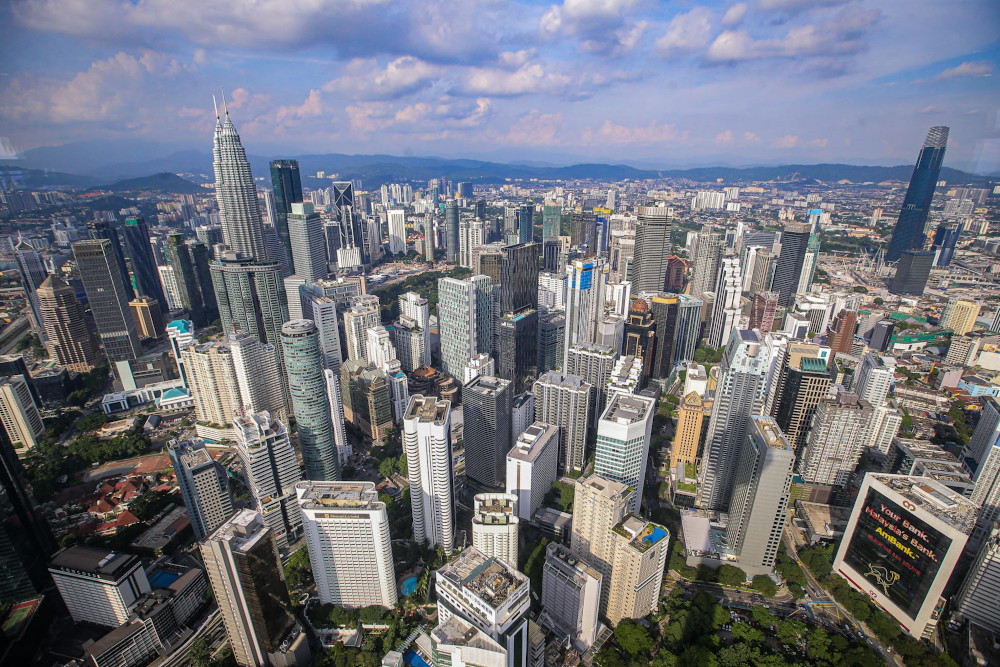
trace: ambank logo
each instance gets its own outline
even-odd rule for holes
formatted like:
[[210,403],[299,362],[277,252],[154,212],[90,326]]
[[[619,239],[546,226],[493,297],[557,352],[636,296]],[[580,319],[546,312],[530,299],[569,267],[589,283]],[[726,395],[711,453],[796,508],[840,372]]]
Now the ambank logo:
[[899,580],[900,576],[898,572],[889,572],[887,568],[883,566],[879,566],[869,563],[869,570],[865,573],[865,577],[869,577],[873,579],[877,585],[882,587],[883,591],[888,595],[888,588],[893,585]]

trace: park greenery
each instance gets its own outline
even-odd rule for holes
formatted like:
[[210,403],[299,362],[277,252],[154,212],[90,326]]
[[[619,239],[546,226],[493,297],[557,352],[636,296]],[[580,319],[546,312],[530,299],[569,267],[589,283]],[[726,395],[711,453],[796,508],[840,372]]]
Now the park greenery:
[[683,665],[697,665],[701,667],[780,667],[797,665],[881,667],[885,662],[869,648],[796,619],[783,619],[772,615],[762,607],[754,607],[744,620],[733,622],[729,612],[706,592],[688,594],[680,587],[661,603],[661,624],[648,627],[636,621],[623,621],[614,629],[614,642],[608,642],[597,655],[594,664],[600,667],[631,667],[641,665],[655,667],[679,667]]
[[[398,610],[386,610],[381,607],[367,607],[353,610],[349,610],[331,605],[322,606],[315,605],[310,608],[309,616],[315,627],[355,627],[361,624],[388,625],[388,628],[363,632],[362,646],[357,649],[345,648],[342,642],[338,642],[333,649],[321,652],[314,657],[313,666],[318,667],[380,667],[383,655],[393,649],[414,630],[420,617],[403,613]],[[335,624],[327,625],[335,620]]]
[[566,512],[572,512],[575,493],[574,488],[572,485],[558,481],[556,481],[546,494],[543,502],[547,507],[551,507]]

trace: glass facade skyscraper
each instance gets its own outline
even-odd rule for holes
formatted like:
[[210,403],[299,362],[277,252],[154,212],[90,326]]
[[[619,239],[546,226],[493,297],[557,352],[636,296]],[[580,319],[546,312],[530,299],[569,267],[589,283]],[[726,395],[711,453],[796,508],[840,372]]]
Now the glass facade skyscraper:
[[339,459],[335,440],[323,366],[318,343],[318,332],[312,320],[291,320],[281,327],[281,337],[293,410],[295,416],[306,475],[309,480],[334,481],[341,479]]
[[298,160],[272,160],[270,164],[270,170],[274,200],[275,218],[272,223],[284,248],[285,255],[290,262],[294,263],[289,232],[287,224],[287,217],[291,210],[291,204],[303,202],[302,188]]
[[137,288],[141,294],[156,299],[161,311],[166,314],[169,310],[160,280],[156,262],[150,243],[148,227],[143,217],[127,218],[123,226],[123,235],[128,255],[130,259]]
[[935,126],[929,130],[917,159],[904,201],[886,253],[886,261],[893,262],[898,261],[906,250],[921,250],[924,243],[924,228],[943,160],[950,129],[944,126]]

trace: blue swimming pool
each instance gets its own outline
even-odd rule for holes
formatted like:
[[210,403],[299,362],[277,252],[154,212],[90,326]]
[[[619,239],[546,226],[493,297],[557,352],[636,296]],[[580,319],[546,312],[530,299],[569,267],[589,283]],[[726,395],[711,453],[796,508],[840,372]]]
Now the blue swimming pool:
[[666,534],[666,530],[656,527],[652,528],[652,533],[642,538],[644,542],[650,545],[654,544],[661,540]]
[[404,656],[404,662],[412,667],[430,667],[430,665],[414,651],[410,649]]
[[401,587],[401,593],[404,595],[410,595],[414,593],[417,585],[418,580],[416,576],[412,576],[403,580]]
[[179,575],[168,571],[160,570],[151,577],[149,578],[149,582],[152,588],[165,588],[178,579]]

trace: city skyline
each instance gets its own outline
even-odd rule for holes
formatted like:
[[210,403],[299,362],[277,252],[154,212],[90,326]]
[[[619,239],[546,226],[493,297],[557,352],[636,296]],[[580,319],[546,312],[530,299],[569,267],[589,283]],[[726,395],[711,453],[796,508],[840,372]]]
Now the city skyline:
[[[831,1],[810,5],[792,0],[672,7],[618,0],[606,2],[522,3],[514,13],[497,3],[453,7],[444,2],[423,9],[401,3],[387,13],[374,3],[336,12],[320,3],[307,7],[243,7],[103,1],[78,5],[74,0],[25,1],[0,9],[6,66],[0,79],[0,115],[7,125],[0,156],[87,139],[105,141],[135,160],[133,141],[169,142],[164,151],[202,147],[212,119],[209,96],[224,85],[243,137],[255,154],[293,154],[303,152],[386,153],[565,163],[587,159],[658,167],[836,162],[892,165],[911,163],[913,138],[935,123],[953,127],[946,166],[987,172],[996,170],[1000,146],[993,115],[1000,11],[988,2],[965,2],[961,8]],[[340,30],[323,29],[336,16]]]

